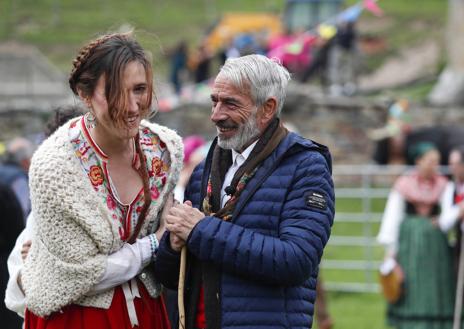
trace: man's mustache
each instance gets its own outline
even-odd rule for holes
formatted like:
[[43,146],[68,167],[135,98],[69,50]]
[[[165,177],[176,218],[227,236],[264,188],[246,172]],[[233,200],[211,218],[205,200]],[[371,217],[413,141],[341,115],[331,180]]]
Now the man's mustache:
[[216,122],[216,126],[220,128],[228,129],[237,128],[238,126],[238,125],[232,122],[225,120],[221,121]]

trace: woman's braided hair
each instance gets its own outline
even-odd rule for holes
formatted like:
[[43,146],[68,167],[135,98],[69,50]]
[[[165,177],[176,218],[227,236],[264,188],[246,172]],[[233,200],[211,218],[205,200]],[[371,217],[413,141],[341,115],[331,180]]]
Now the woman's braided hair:
[[89,57],[93,50],[108,40],[117,35],[118,34],[108,34],[94,40],[80,50],[78,55],[73,61],[73,67],[70,74],[69,81],[70,87],[74,94],[78,96],[78,92],[76,88],[77,79],[81,73],[80,70],[85,62]]
[[[153,90],[153,84],[151,64],[144,50],[130,33],[118,33],[105,35],[91,42],[81,49],[73,64],[69,79],[70,89],[77,95],[87,97],[92,96],[100,77],[104,74],[105,82],[105,94],[108,105],[108,111],[112,119],[117,123],[123,125],[125,113],[128,107],[128,97],[123,85],[124,72],[128,64],[135,61],[143,65],[145,70],[147,85],[147,99],[140,107],[141,116],[147,115],[151,106]],[[135,138],[136,151],[140,160],[139,172],[142,178],[144,189],[144,203],[136,226],[128,242],[133,243],[138,236],[146,217],[151,201],[150,189],[145,156],[141,148],[139,135]]]
[[151,64],[149,58],[141,46],[133,37],[131,32],[126,33],[117,33],[104,35],[91,42],[80,50],[78,55],[73,62],[73,66],[69,78],[69,85],[74,94],[83,97],[91,97],[93,94],[99,79],[103,74],[105,81],[105,94],[108,105],[110,117],[118,124],[123,124],[125,114],[128,107],[128,96],[123,87],[123,77],[125,69],[129,63],[136,61],[143,65],[145,71],[147,83],[147,97],[145,102],[141,106],[141,116],[147,116],[151,107],[153,92],[153,81]]

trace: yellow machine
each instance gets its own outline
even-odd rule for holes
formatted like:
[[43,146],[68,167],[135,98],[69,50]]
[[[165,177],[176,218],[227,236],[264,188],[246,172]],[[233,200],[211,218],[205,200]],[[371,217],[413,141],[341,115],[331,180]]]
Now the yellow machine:
[[268,13],[226,13],[215,25],[206,36],[204,45],[213,53],[215,53],[222,48],[227,47],[232,40],[237,36],[241,34],[252,34],[257,35],[262,41],[267,40],[276,35],[283,34],[284,30],[292,32],[308,30],[329,18],[334,17],[342,9],[343,0],[287,0],[282,16],[280,15]]
[[272,36],[281,33],[283,28],[280,17],[278,15],[263,13],[226,13],[220,20],[211,31],[206,38],[205,45],[211,52],[215,53],[220,49],[227,46],[237,35],[247,33],[260,34],[264,40]]

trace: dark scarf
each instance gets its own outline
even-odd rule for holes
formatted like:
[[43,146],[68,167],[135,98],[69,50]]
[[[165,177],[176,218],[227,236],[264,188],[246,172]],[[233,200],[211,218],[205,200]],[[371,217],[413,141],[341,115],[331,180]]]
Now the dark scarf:
[[221,190],[226,173],[232,162],[231,151],[222,149],[217,144],[213,152],[211,172],[208,182],[206,195],[203,201],[203,211],[208,215],[214,214],[214,216],[227,221],[231,220],[234,209],[237,202],[248,181],[253,177],[260,165],[275,149],[287,134],[288,130],[281,124],[279,119],[275,118],[265,130],[249,156],[242,166],[238,169],[233,178],[231,183],[232,195],[223,208],[220,208],[220,203]]
[[[244,163],[237,171],[232,180],[231,185],[235,189],[231,197],[222,209],[220,209],[220,196],[224,178],[232,162],[231,150],[225,150],[216,145],[213,154],[210,177],[209,177],[206,196],[203,202],[203,211],[208,215],[214,214],[214,216],[227,220],[231,220],[233,212],[239,198],[247,183],[257,171],[260,165],[276,148],[289,131],[280,124],[280,120],[276,118],[270,124],[263,133],[250,155]],[[204,292],[205,314],[208,329],[219,329],[221,326],[221,303],[218,297],[221,289],[221,271],[220,267],[210,262],[202,262],[197,259],[191,259],[193,268],[192,279],[192,293],[191,297],[193,316],[189,321],[192,325],[196,314],[196,309],[201,282],[203,282]]]

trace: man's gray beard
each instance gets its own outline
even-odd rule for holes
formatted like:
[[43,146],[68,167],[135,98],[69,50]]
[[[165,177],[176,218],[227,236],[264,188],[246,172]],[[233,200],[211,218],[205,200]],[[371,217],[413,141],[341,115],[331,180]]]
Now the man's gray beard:
[[228,139],[223,139],[219,136],[218,140],[218,144],[221,148],[226,149],[233,149],[237,151],[242,151],[243,146],[244,146],[259,135],[259,130],[257,126],[256,113],[253,113],[246,122],[245,124],[241,125],[236,134],[232,137]]

